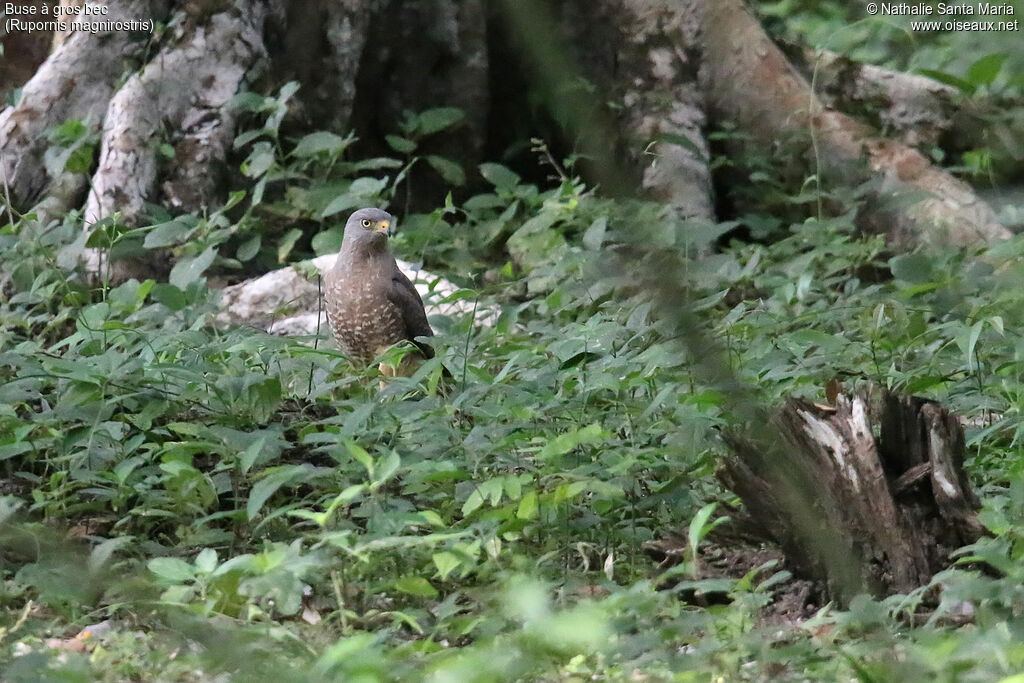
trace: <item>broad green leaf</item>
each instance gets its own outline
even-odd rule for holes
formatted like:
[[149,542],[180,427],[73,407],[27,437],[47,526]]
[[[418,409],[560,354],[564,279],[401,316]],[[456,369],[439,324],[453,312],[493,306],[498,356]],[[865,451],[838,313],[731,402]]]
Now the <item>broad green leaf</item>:
[[297,228],[291,228],[281,239],[278,244],[278,253],[277,255],[278,263],[282,264],[286,262],[290,253],[298,240],[303,234],[301,230]]
[[949,73],[930,69],[918,69],[918,73],[950,86],[954,87],[965,93],[969,94],[974,92],[975,88],[974,84],[969,81]]
[[427,579],[417,576],[407,576],[399,579],[394,582],[395,588],[404,593],[421,597],[433,598],[439,595],[438,591],[433,587]]
[[451,552],[447,551],[434,553],[432,557],[433,562],[442,580],[446,579],[450,573],[460,566],[461,560],[458,556]]
[[460,109],[452,107],[441,107],[424,111],[416,115],[416,132],[423,137],[449,128],[462,121],[465,117],[464,112]]
[[995,81],[1009,55],[1005,53],[995,53],[983,57],[974,62],[967,70],[967,78],[974,86],[986,86]]
[[268,469],[264,477],[255,483],[250,492],[246,508],[247,516],[250,521],[254,519],[265,503],[277,490],[283,486],[308,477],[311,471],[311,466],[303,464],[304,465],[288,465]]
[[153,248],[174,246],[184,241],[196,230],[196,226],[180,220],[172,220],[152,227],[147,233],[143,243],[146,248]]
[[247,159],[243,162],[241,168],[242,172],[246,177],[255,178],[262,176],[266,171],[270,169],[274,162],[274,150],[271,144],[265,141],[262,141],[255,144]]
[[239,261],[244,262],[248,261],[257,255],[261,246],[261,235],[258,234],[241,243],[236,251],[236,257]]
[[247,473],[256,462],[266,443],[266,437],[261,437],[255,441],[239,454],[239,466],[242,473]]
[[95,571],[107,564],[110,558],[118,549],[128,545],[135,540],[132,536],[116,536],[105,540],[95,546],[90,553],[88,560],[88,564],[90,571]]
[[301,158],[306,158],[326,152],[329,156],[337,156],[346,146],[345,139],[333,133],[325,131],[318,131],[304,136],[292,151],[292,155]]
[[183,309],[187,302],[182,289],[172,284],[158,283],[153,288],[150,294],[151,298],[155,301],[162,304],[173,311],[179,311]]
[[416,143],[413,141],[403,137],[395,135],[386,135],[385,140],[390,147],[399,153],[407,155],[412,153],[417,147]]
[[318,255],[337,253],[340,249],[344,235],[344,226],[337,226],[320,232],[313,236],[311,242],[311,246],[314,252]]
[[459,164],[441,156],[434,155],[430,155],[425,158],[429,165],[437,171],[447,183],[457,186],[462,186],[465,182],[465,173]]
[[583,245],[588,249],[595,251],[600,250],[604,241],[607,228],[607,218],[603,216],[594,220],[585,232],[582,238]]
[[162,579],[169,582],[178,583],[188,581],[194,578],[194,568],[188,563],[178,558],[162,557],[150,559],[147,565],[148,569]]
[[500,190],[505,190],[513,188],[519,183],[520,179],[519,175],[502,165],[495,163],[483,163],[479,165],[479,169],[484,179]]
[[205,574],[209,574],[213,572],[217,566],[218,557],[216,551],[211,548],[204,548],[197,556],[194,564],[197,572]]
[[89,172],[93,164],[95,149],[93,145],[80,145],[72,150],[67,159],[65,166],[65,170],[70,173],[77,174],[84,174]]
[[269,421],[274,414],[281,401],[282,395],[280,380],[276,377],[256,377],[247,382],[246,386],[248,405],[254,421],[261,424]]
[[210,246],[197,256],[185,258],[177,262],[170,272],[169,283],[182,290],[186,289],[188,285],[197,280],[212,264],[217,254],[217,246]]
[[893,276],[899,279],[916,284],[930,282],[933,277],[933,270],[932,259],[918,251],[917,253],[905,254],[894,257],[889,260],[889,266]]
[[363,465],[366,470],[368,477],[372,480],[374,477],[375,468],[372,456],[363,448],[353,441],[345,441],[345,445],[348,452],[355,460]]
[[599,442],[605,438],[605,432],[600,424],[595,423],[579,429],[575,429],[561,434],[550,440],[537,455],[538,459],[545,460],[566,454],[581,445]]
[[539,509],[538,502],[538,496],[536,490],[529,490],[523,497],[518,507],[516,514],[517,518],[524,520],[537,518]]

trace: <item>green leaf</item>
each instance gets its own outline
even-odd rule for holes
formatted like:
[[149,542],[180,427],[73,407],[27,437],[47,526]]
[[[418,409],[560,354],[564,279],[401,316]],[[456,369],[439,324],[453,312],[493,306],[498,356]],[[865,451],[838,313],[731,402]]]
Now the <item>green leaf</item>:
[[176,263],[169,276],[169,283],[183,290],[191,283],[197,280],[213,262],[217,254],[217,246],[210,246],[197,256],[183,259]]
[[377,203],[380,194],[387,186],[387,180],[368,177],[361,177],[352,182],[345,193],[337,197],[326,206],[320,217],[328,217],[349,209]]
[[266,437],[261,437],[255,441],[239,454],[239,466],[243,474],[248,472],[256,462],[266,443]]
[[441,107],[423,111],[415,117],[416,123],[415,131],[420,135],[424,136],[439,132],[451,127],[460,122],[465,118],[464,112],[460,109],[452,107]]
[[344,226],[336,226],[327,230],[320,232],[313,236],[311,243],[311,247],[317,255],[333,253],[337,253],[340,249],[343,240],[344,230]]
[[72,150],[65,164],[65,170],[71,173],[78,174],[85,174],[89,172],[93,164],[95,148],[91,145],[81,145]]
[[529,490],[523,497],[518,507],[516,514],[517,518],[524,520],[537,518],[539,509],[537,492],[534,490]]
[[333,133],[325,131],[318,131],[304,136],[292,151],[292,155],[299,158],[306,158],[325,153],[330,156],[336,156],[346,148],[347,144],[345,139]]
[[278,253],[277,255],[278,263],[284,264],[297,241],[303,234],[302,230],[295,228],[291,228],[281,239],[278,245]]
[[983,57],[974,62],[967,70],[967,78],[974,86],[989,86],[998,76],[1003,66],[1009,55],[1005,53],[995,53]]
[[366,450],[353,441],[349,440],[345,444],[349,453],[355,460],[363,465],[367,472],[368,476],[373,480],[375,469],[372,457]]
[[332,500],[325,513],[329,515],[338,507],[349,504],[361,495],[368,487],[364,484],[356,484],[347,487]]
[[254,519],[268,499],[280,488],[285,485],[308,477],[311,472],[311,467],[306,464],[275,467],[268,469],[265,476],[256,483],[250,492],[245,511],[250,522]]
[[282,86],[278,96],[276,99],[278,103],[283,104],[288,100],[299,90],[300,86],[299,81],[290,81]]
[[514,188],[520,182],[520,176],[506,167],[496,163],[483,163],[479,165],[479,169],[484,179],[500,190],[506,190]]
[[211,548],[204,548],[196,558],[194,565],[198,573],[211,574],[216,568],[218,559],[216,551]]
[[607,228],[607,217],[601,216],[593,221],[584,234],[582,238],[582,244],[588,249],[595,251],[600,250],[603,244]]
[[415,150],[417,146],[415,142],[403,137],[395,135],[386,135],[385,140],[390,147],[401,154],[410,154]]
[[148,569],[162,579],[168,582],[177,583],[188,581],[194,578],[194,571],[193,566],[178,558],[158,557],[150,560],[147,564]]
[[255,422],[260,423],[268,422],[276,411],[282,397],[282,391],[280,380],[276,377],[254,377],[247,381],[246,387],[248,404],[249,409]]
[[150,249],[177,245],[189,237],[196,229],[195,225],[177,219],[152,226],[147,233],[143,243],[144,247]]
[[434,564],[437,569],[441,579],[445,580],[450,573],[460,566],[461,560],[458,556],[451,552],[447,551],[437,553],[433,554],[432,559]]
[[401,463],[401,459],[397,452],[391,450],[377,465],[374,480],[371,485],[376,488],[385,483],[393,476],[398,469]]
[[266,141],[262,141],[255,144],[247,159],[242,163],[241,168],[242,172],[246,177],[255,178],[262,176],[266,171],[270,169],[274,162],[274,151],[272,145]]
[[266,97],[260,94],[249,91],[236,94],[232,99],[230,103],[231,107],[237,111],[254,112],[258,112],[265,111],[273,102],[272,98]]
[[985,323],[985,320],[979,320],[968,328],[964,328],[957,336],[955,340],[957,344],[964,354],[969,370],[974,371],[977,367],[977,362],[975,350]]
[[500,502],[503,490],[504,477],[496,477],[480,483],[473,489],[462,507],[462,516],[467,516],[480,507],[484,501],[490,499],[491,505],[495,506]]
[[106,565],[113,553],[120,548],[129,544],[135,540],[132,536],[117,536],[112,538],[104,540],[93,548],[88,559],[88,566],[91,571],[95,571]]
[[600,424],[595,423],[580,429],[575,429],[561,434],[550,440],[537,455],[537,459],[544,460],[549,459],[566,454],[581,445],[598,442],[605,438],[605,432]]
[[394,587],[401,592],[420,597],[424,597],[431,598],[436,597],[440,594],[425,578],[416,576],[409,576],[400,578],[394,582]]
[[461,511],[464,518],[465,517],[471,514],[483,504],[484,496],[482,492],[479,488],[475,488],[471,492],[464,504]]
[[[705,159],[705,153],[694,143],[692,139],[685,135],[668,133],[664,133],[659,135],[655,138],[655,142],[665,142],[679,146],[689,152],[698,159]],[[655,155],[657,153],[655,144]]]
[[240,244],[236,252],[236,259],[242,262],[248,261],[257,255],[261,246],[261,235],[257,234]]
[[975,85],[969,81],[948,73],[940,71],[928,69],[919,69],[918,73],[937,81],[956,88],[967,94],[973,93],[975,89]]
[[432,155],[426,157],[426,162],[440,174],[445,181],[453,185],[460,186],[465,183],[465,173],[460,165],[450,160],[440,156]]
[[933,272],[932,259],[919,252],[897,256],[890,259],[888,265],[894,277],[904,281],[917,284],[931,282],[933,278]]
[[354,180],[348,189],[348,193],[362,197],[374,197],[386,188],[388,183],[387,179],[381,179],[365,176]]
[[85,246],[91,248],[110,248],[120,237],[128,232],[128,227],[119,222],[113,217],[106,217],[95,223],[92,227]]
[[182,290],[178,287],[172,284],[158,283],[152,289],[150,296],[154,301],[162,304],[173,311],[181,311],[186,305],[186,299]]

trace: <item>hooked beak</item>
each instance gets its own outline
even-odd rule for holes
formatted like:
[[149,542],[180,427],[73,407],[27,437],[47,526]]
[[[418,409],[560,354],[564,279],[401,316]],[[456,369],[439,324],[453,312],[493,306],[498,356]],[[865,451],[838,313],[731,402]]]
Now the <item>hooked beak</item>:
[[378,230],[383,233],[387,235],[388,237],[392,236],[393,232],[390,221],[384,220],[386,221],[381,221],[378,225]]

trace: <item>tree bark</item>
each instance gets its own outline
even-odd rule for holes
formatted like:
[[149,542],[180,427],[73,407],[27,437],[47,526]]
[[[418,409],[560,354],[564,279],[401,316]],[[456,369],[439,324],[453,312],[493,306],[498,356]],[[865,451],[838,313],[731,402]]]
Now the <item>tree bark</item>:
[[881,399],[880,438],[874,438],[868,398],[839,394],[834,408],[790,399],[772,420],[785,445],[768,451],[735,433],[726,437],[732,452],[721,472],[722,481],[743,500],[745,508],[782,548],[797,571],[823,585],[828,597],[844,604],[861,592],[879,596],[908,592],[929,582],[933,574],[946,567],[950,552],[977,540],[984,531],[976,518],[977,501],[970,489],[962,468],[965,452],[963,431],[956,417],[934,402],[886,393]]
[[217,170],[221,168],[234,135],[234,117],[227,105],[241,87],[244,75],[264,53],[261,35],[266,6],[258,1],[247,4],[245,16],[224,12],[213,15],[206,24],[184,32],[177,45],[160,53],[126,83],[109,102],[104,120],[102,152],[85,208],[86,226],[118,211],[125,223],[136,224],[143,211],[144,202],[157,196],[159,141],[178,138],[175,147],[176,171],[165,183],[171,207],[181,212],[202,209],[212,196]]
[[699,27],[687,13],[676,7],[637,0],[627,0],[623,5],[622,39],[618,63],[622,86],[623,126],[633,160],[642,170],[640,189],[647,197],[665,202],[681,217],[715,220],[709,147],[704,133],[708,123],[705,111],[705,96],[698,84],[699,54],[686,47],[696,45]]
[[876,117],[878,128],[909,146],[918,147],[937,144],[953,130],[957,113],[961,108],[962,93],[955,88],[922,75],[898,72],[868,64],[857,62],[832,52],[808,50],[802,57],[817,93],[829,107],[845,111],[858,111]]
[[[280,135],[286,139],[314,127],[358,134],[357,155],[389,153],[384,136],[396,132],[405,112],[454,105],[466,113],[464,126],[424,140],[416,155],[441,154],[472,171],[487,153],[494,159],[535,134],[541,110],[564,127],[564,153],[581,152],[592,181],[608,194],[641,194],[665,203],[678,218],[716,219],[706,131],[709,122],[736,121],[755,143],[768,150],[786,137],[802,137],[817,179],[866,164],[865,178],[875,176],[874,201],[861,211],[861,224],[886,233],[894,245],[907,248],[927,242],[977,244],[1009,235],[973,191],[905,144],[887,140],[862,123],[824,106],[739,0],[680,0],[676,3],[635,0],[570,0],[552,5],[534,0],[509,0],[493,7],[479,0],[404,2],[397,0],[239,0],[238,4],[217,0],[111,0],[110,18],[169,16],[166,32],[157,40],[122,32],[104,34],[74,33],[64,38],[26,86],[19,104],[0,113],[0,170],[17,207],[29,207],[46,195],[51,216],[83,204],[86,225],[116,214],[129,225],[141,221],[146,202],[161,203],[174,212],[196,211],[212,205],[221,194],[217,179],[227,173],[235,120],[227,104],[265,62],[257,88],[274,89],[297,78],[302,85]],[[46,131],[70,119],[82,119],[102,135],[99,161],[89,193],[85,176],[45,170]],[[431,167],[419,163],[405,182],[424,198],[413,207],[435,207],[451,188]],[[895,208],[885,200],[912,190],[926,197],[912,206]],[[523,79],[501,63],[512,57],[527,77],[509,87],[501,78]],[[125,57],[138,68],[116,92]],[[160,162],[160,142],[174,149],[173,161]],[[922,136],[932,128],[918,121]],[[902,85],[885,90],[891,97]]]
[[[886,234],[890,243],[905,249],[924,243],[975,245],[1008,238],[1010,232],[998,222],[992,210],[966,184],[931,164],[922,154],[907,145],[881,137],[869,127],[840,112],[828,109],[770,39],[740,0],[718,0],[700,3],[705,87],[713,114],[720,120],[734,120],[758,145],[770,150],[778,141],[802,132],[819,184],[826,170],[847,174],[865,159],[867,168],[880,182],[873,194],[878,201],[860,214],[865,228]],[[897,194],[921,193],[922,199],[907,208],[896,209],[886,208],[886,200]]]
[[[99,130],[103,123],[105,110],[126,62],[141,60],[146,48],[146,41],[125,31],[95,32],[77,32],[61,42],[24,87],[17,104],[0,112],[0,172],[4,175],[6,186],[17,206],[28,207],[40,199],[53,182],[60,188],[59,208],[81,201],[81,192],[87,185],[87,178],[64,179],[61,183],[47,172],[44,157],[48,144],[45,132],[71,119],[82,119],[94,130]],[[108,20],[147,19],[162,11],[166,3],[159,0],[127,0],[110,6]]]

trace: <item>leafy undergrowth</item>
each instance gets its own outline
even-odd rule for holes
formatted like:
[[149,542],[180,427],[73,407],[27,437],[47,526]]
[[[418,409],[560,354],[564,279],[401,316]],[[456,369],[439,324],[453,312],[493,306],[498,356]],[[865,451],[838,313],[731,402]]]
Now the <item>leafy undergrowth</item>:
[[[794,224],[771,246],[734,243],[714,255],[690,260],[731,227],[668,219],[653,205],[597,199],[569,178],[554,190],[540,191],[501,166],[484,165],[493,192],[409,220],[397,248],[464,273],[489,271],[477,287],[459,293],[502,312],[493,326],[475,326],[466,318],[435,317],[437,360],[381,386],[375,369],[354,368],[326,340],[290,339],[212,324],[217,299],[203,279],[227,219],[160,227],[149,234],[190,236],[169,282],[132,281],[111,289],[90,289],[73,270],[83,243],[76,220],[43,227],[27,217],[0,231],[0,522],[0,656],[6,680],[208,680],[223,672],[248,680],[569,678],[894,680],[995,680],[1024,668],[1022,393],[1024,243],[1017,239],[982,253],[918,253],[888,258],[879,239],[856,238],[848,217]],[[943,400],[971,420],[969,465],[993,537],[961,552],[960,563],[917,593],[881,601],[860,598],[845,612],[826,606],[809,619],[765,619],[766,609],[788,577],[770,563],[739,578],[702,578],[697,552],[662,578],[641,547],[672,532],[704,539],[714,501],[736,502],[713,481],[720,428],[731,420],[725,391],[708,379],[706,349],[676,334],[682,311],[708,347],[718,345],[755,400],[771,402],[788,393],[818,398],[831,378],[871,381]],[[668,281],[683,294],[671,306],[651,293]],[[652,274],[652,254],[679,254],[672,268]],[[494,266],[495,244],[505,244],[515,263]],[[717,606],[693,597],[713,592],[723,597]],[[1002,573],[978,572],[978,557]],[[444,386],[442,363],[455,378]]]

